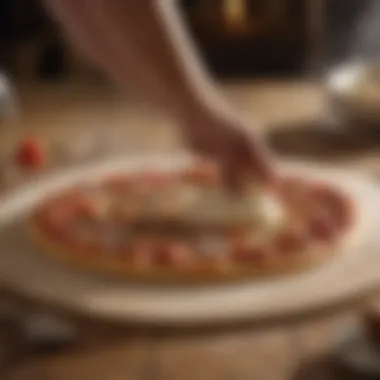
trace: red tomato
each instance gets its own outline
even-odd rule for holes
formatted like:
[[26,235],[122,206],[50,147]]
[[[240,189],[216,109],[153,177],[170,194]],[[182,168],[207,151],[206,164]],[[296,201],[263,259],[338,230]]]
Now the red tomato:
[[40,139],[34,138],[29,138],[22,141],[19,146],[16,153],[16,161],[20,166],[33,169],[38,169],[46,165],[47,159],[46,149],[44,143]]

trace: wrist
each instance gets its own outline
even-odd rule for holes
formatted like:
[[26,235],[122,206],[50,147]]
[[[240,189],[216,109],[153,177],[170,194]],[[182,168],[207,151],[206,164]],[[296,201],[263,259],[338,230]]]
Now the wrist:
[[223,118],[228,118],[232,113],[229,106],[216,94],[208,92],[194,98],[192,102],[186,103],[185,107],[178,107],[177,119],[181,127],[185,129],[192,129],[203,128],[217,120],[221,120]]

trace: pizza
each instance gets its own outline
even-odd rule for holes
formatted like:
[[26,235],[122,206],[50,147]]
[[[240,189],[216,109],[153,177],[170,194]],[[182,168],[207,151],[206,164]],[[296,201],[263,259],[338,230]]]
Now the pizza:
[[153,170],[105,176],[96,180],[84,181],[44,199],[32,212],[29,224],[33,239],[47,255],[78,268],[121,277],[165,281],[173,279],[183,281],[220,280],[285,274],[312,267],[334,256],[346,241],[354,221],[354,207],[349,197],[340,190],[329,184],[294,176],[281,178],[276,186],[270,190],[257,185],[250,185],[240,193],[232,194],[225,190],[218,167],[210,163],[202,162],[178,171]]

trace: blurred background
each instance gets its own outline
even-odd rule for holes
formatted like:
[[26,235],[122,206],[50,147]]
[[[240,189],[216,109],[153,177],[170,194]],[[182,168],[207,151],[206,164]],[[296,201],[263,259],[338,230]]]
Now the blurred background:
[[[370,62],[375,73],[380,49],[380,3],[375,0],[178,0],[182,13],[202,57],[210,71],[217,78],[221,88],[236,108],[268,131],[277,130],[277,124],[294,123],[284,131],[269,137],[276,148],[287,154],[298,154],[317,150],[320,158],[326,157],[326,150],[342,153],[359,145],[359,151],[376,142],[372,135],[358,139],[351,136],[324,136],[327,124],[340,124],[346,129],[347,124],[377,124],[380,119],[377,99],[370,104],[351,100],[353,76],[360,82],[357,67],[349,67],[352,63],[361,62],[361,68]],[[144,101],[125,89],[121,92],[88,63],[83,56],[63,39],[57,27],[47,16],[39,0],[0,0],[0,66],[7,83],[2,92],[0,119],[6,119],[10,103],[16,103],[19,120],[13,123],[20,125],[9,138],[4,137],[0,143],[6,145],[4,151],[10,151],[22,135],[37,133],[51,134],[58,142],[60,155],[70,144],[78,157],[80,150],[87,150],[82,156],[91,155],[88,151],[93,143],[93,149],[119,151],[127,148],[132,151],[142,148],[155,149],[162,142],[161,148],[177,145],[173,131],[169,134],[159,127],[149,131],[155,135],[148,141],[133,128],[127,128],[125,124],[136,123],[147,126],[152,120],[160,126],[162,117],[154,110],[148,115],[144,110]],[[74,141],[64,140],[65,133],[78,126],[84,133]],[[367,82],[378,83],[378,74],[369,75]],[[104,125],[107,125],[108,141],[105,140]],[[342,77],[341,66],[349,68]],[[158,143],[149,144],[154,138]],[[303,126],[311,127],[305,132]],[[97,144],[101,139],[104,146]],[[123,139],[117,139],[121,132]]]
[[[346,111],[354,108],[352,102],[343,102],[340,90],[352,79],[354,70],[349,70],[341,82],[341,69],[359,61],[364,68],[368,62],[376,62],[380,51],[380,0],[178,0],[186,21],[204,60],[228,99],[255,124],[257,119],[277,152],[291,158],[326,162],[380,175],[380,137],[378,128],[367,129],[368,115],[376,128],[380,123],[380,86],[375,88],[370,107],[354,114],[364,116],[358,121]],[[61,380],[164,379],[198,380],[251,379],[265,380],[306,379],[335,379],[324,360],[336,347],[337,334],[352,330],[352,320],[365,320],[378,333],[380,324],[379,307],[368,318],[362,314],[364,299],[343,312],[334,310],[326,314],[315,312],[305,321],[282,320],[279,325],[239,326],[235,329],[205,329],[188,333],[120,326],[88,317],[78,316],[34,300],[20,299],[1,287],[0,310],[0,367],[9,379]],[[117,152],[128,154],[144,151],[171,152],[182,147],[171,123],[132,94],[115,88],[74,49],[64,41],[57,27],[46,15],[39,0],[0,0],[0,180],[2,192],[25,184],[35,172],[18,167],[25,164],[14,159],[17,152],[26,146],[38,149],[37,171],[50,171]],[[379,75],[369,82],[380,84]]]
[[[373,55],[378,48],[378,40],[376,32],[378,2],[374,0],[243,0],[179,0],[186,19],[206,61],[213,72],[227,77],[244,76],[250,77],[261,76],[281,76],[300,75],[311,68],[329,65],[353,56],[365,54]],[[1,64],[14,77],[26,80],[66,80],[72,77],[91,76],[91,70],[73,50],[63,42],[56,27],[45,15],[39,0],[1,0],[0,7]]]

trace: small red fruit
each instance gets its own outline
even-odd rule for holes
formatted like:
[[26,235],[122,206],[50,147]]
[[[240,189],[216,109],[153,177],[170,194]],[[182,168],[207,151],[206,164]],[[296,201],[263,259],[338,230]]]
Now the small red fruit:
[[36,138],[29,138],[22,141],[19,146],[16,153],[16,160],[17,164],[23,167],[33,169],[38,169],[46,165],[47,160],[46,149],[42,141]]

